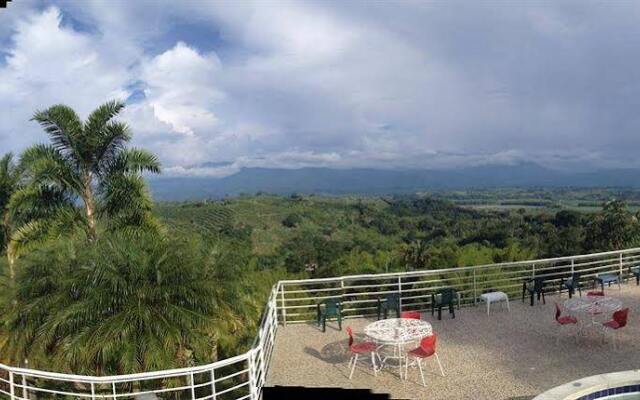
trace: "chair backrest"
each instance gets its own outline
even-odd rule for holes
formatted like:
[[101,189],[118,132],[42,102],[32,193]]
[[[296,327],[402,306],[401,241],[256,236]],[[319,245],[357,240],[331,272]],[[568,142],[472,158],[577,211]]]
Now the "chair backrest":
[[325,314],[329,316],[330,315],[336,315],[338,314],[339,304],[339,300],[337,299],[329,298],[321,301],[322,302],[320,303],[325,305]]
[[413,319],[421,319],[421,313],[417,311],[404,311],[406,312],[401,312],[400,317],[400,318]]
[[580,278],[581,277],[580,273],[573,273],[571,276],[570,281],[572,286],[577,286],[575,285],[579,284]]
[[558,320],[562,313],[560,307],[556,301],[555,305],[556,311],[555,315],[555,319]]
[[396,293],[390,293],[385,295],[385,298],[388,308],[394,308],[399,307],[400,300],[399,299],[399,295]]
[[534,289],[537,293],[537,291],[542,291],[543,287],[544,289],[545,278],[541,277],[538,277],[534,278]]
[[435,352],[436,346],[437,337],[435,333],[434,333],[430,336],[428,336],[421,339],[420,346],[422,349],[427,351],[431,349]]
[[437,292],[441,297],[441,304],[445,304],[449,303],[453,301],[455,296],[455,290],[452,288],[443,288]]
[[349,337],[349,340],[348,345],[350,349],[354,341],[353,336],[353,332],[351,327],[347,327],[346,330],[347,333]]
[[620,328],[626,326],[628,317],[629,308],[624,308],[626,309],[619,310],[613,313],[613,320],[615,320],[618,324]]

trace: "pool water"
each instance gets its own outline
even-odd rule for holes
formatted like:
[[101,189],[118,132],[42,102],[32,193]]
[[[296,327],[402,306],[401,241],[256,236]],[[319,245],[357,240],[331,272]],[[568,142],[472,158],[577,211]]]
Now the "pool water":
[[607,400],[640,400],[640,385],[630,385],[626,386],[623,386],[601,390],[578,398],[577,400],[594,400],[598,399]]

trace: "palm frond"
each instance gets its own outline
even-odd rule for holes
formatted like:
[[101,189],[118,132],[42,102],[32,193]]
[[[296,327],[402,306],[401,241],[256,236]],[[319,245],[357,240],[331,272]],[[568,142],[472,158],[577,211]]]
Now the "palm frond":
[[137,174],[145,172],[150,172],[156,174],[161,172],[161,166],[157,156],[145,150],[137,148],[131,148],[121,151],[113,160],[107,168],[107,175],[127,174],[132,173]]
[[75,234],[82,232],[86,224],[83,216],[76,208],[70,207],[59,207],[46,218],[32,219],[16,228],[11,237],[8,248],[8,252],[14,257],[18,257],[37,248],[48,241]]
[[20,164],[25,172],[30,177],[32,182],[39,184],[53,184],[57,185],[62,189],[70,189],[76,191],[82,191],[82,181],[77,170],[72,163],[59,152],[54,146],[39,144],[30,147],[24,151],[20,160]]
[[60,207],[73,207],[73,201],[67,197],[65,192],[55,187],[44,185],[31,185],[20,188],[16,191],[11,198],[8,207],[10,217],[14,222],[27,221],[33,219],[37,219],[46,218],[53,215]]
[[90,114],[84,125],[84,131],[90,134],[100,134],[107,123],[120,113],[120,112],[125,106],[124,102],[117,100],[112,100],[101,105]]
[[125,145],[131,138],[129,127],[125,123],[112,121],[106,124],[98,136],[99,143],[96,149],[96,158],[97,162],[94,169],[96,174],[103,175],[105,171],[108,167],[121,152],[125,151]]
[[73,109],[65,105],[59,104],[51,107],[45,110],[37,111],[31,119],[39,122],[45,131],[50,137],[53,147],[59,151],[65,156],[68,157],[74,154],[78,156],[78,149],[76,149],[76,143],[81,136],[83,131],[83,125],[79,117]]

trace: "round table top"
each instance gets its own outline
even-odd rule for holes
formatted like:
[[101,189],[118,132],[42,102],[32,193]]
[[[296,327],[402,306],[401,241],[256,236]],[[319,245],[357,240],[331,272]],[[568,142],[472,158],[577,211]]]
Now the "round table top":
[[581,297],[574,297],[565,301],[564,305],[567,310],[572,313],[594,314],[609,313],[621,309],[622,305],[622,301],[613,297],[603,296],[583,296]]
[[432,335],[432,327],[430,323],[426,321],[416,319],[400,318],[391,318],[374,322],[370,324],[364,329],[364,333],[376,341],[382,343],[394,343],[394,344],[410,342]]

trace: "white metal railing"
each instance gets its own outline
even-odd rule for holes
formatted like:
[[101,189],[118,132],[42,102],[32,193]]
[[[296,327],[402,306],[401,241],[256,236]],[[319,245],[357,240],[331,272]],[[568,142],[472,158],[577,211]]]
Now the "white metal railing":
[[276,305],[276,298],[280,285],[274,285],[264,311],[258,333],[251,349],[243,354],[201,366],[126,375],[99,377],[48,372],[8,366],[0,363],[0,398],[8,398],[12,400],[59,399],[108,399],[113,400],[130,399],[147,400],[155,398],[163,398],[201,400],[256,400],[260,398],[274,346],[275,335],[278,323]]
[[443,287],[455,287],[463,296],[463,302],[467,305],[474,304],[484,289],[491,288],[509,292],[512,296],[521,294],[523,278],[545,277],[553,284],[575,272],[587,280],[599,273],[616,272],[626,279],[629,267],[640,263],[640,248],[566,257],[434,270],[347,276],[334,278],[279,281],[271,290],[253,346],[244,354],[202,366],[127,375],[97,377],[49,372],[0,365],[0,397],[13,400],[60,399],[129,399],[146,400],[154,398],[163,398],[199,400],[260,400],[274,348],[275,336],[279,324],[314,320],[318,302],[329,297],[338,297],[343,305],[342,310],[345,318],[365,316],[376,313],[378,298],[387,293],[399,293],[403,309],[424,310],[429,308],[432,293]]
[[463,305],[471,305],[476,303],[479,296],[485,290],[490,288],[506,292],[511,296],[522,296],[523,280],[535,277],[545,277],[547,284],[560,290],[560,281],[575,272],[581,274],[581,280],[592,281],[595,275],[610,272],[620,273],[622,279],[628,278],[628,267],[640,264],[640,248],[573,256],[443,269],[377,274],[357,275],[329,278],[279,281],[280,291],[278,298],[278,318],[283,324],[315,320],[317,304],[323,299],[336,298],[341,302],[343,318],[363,317],[376,314],[379,299],[390,293],[398,293],[402,310],[428,310],[431,304],[431,294],[445,287],[453,287],[461,294]]

